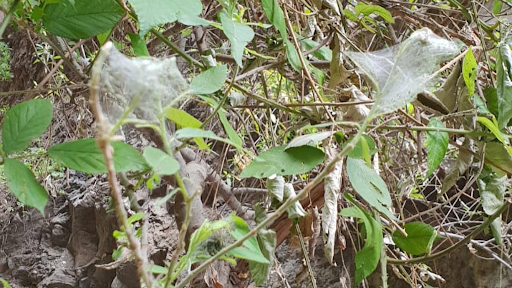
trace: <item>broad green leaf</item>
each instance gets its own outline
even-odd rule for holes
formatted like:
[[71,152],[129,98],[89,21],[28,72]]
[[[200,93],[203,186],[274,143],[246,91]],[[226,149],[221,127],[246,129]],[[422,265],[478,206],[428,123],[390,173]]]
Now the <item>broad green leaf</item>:
[[[485,213],[489,216],[497,212],[504,202],[504,198],[507,187],[507,176],[498,176],[493,173],[486,177],[480,177],[478,180],[479,194],[480,192],[482,206]],[[494,237],[497,243],[501,245],[501,230],[502,222],[501,217],[497,217],[491,224],[491,230]]]
[[239,67],[242,67],[242,61],[244,49],[247,45],[254,37],[254,33],[252,29],[248,26],[244,24],[236,22],[228,13],[225,9],[219,13],[224,33],[228,39],[231,45],[231,51],[234,58]]
[[172,23],[178,21],[186,25],[201,25],[206,26],[210,24],[210,22],[197,16],[202,13],[203,7],[200,0],[153,0],[149,1],[143,0],[129,0],[130,3],[138,17],[140,25],[140,32],[141,36],[145,35],[150,29],[156,26],[168,23]]
[[505,172],[512,175],[512,157],[503,144],[498,142],[491,142],[486,144],[485,155],[486,163],[490,165],[495,168],[495,172],[501,174]]
[[502,9],[503,2],[500,0],[493,0],[492,13],[496,14],[500,14]]
[[295,47],[292,43],[292,42],[287,39],[284,40],[286,51],[286,56],[288,60],[288,61],[294,70],[298,72],[302,71],[302,64],[299,57],[298,53]]
[[463,62],[463,68],[462,70],[465,83],[468,89],[469,95],[473,95],[475,92],[475,82],[477,75],[477,63],[472,52],[472,48],[471,45],[468,49],[468,51],[465,56]]
[[115,26],[124,14],[124,11],[117,0],[75,0],[74,6],[63,3],[47,4],[44,9],[43,24],[48,31],[54,35],[72,39],[85,39],[107,31]]
[[[232,224],[232,228],[230,231],[231,236],[237,240],[241,239],[243,237],[251,231],[249,230],[251,230],[246,222],[242,218],[237,216],[234,214],[232,214],[229,219]],[[255,236],[251,237],[245,241],[243,245],[250,249],[251,250],[261,253],[260,249],[259,248],[258,242]]]
[[503,134],[502,134],[497,125],[498,124],[494,122],[496,121],[491,121],[491,120],[485,117],[478,117],[477,119],[479,123],[480,123],[489,129],[493,134],[496,138],[497,140],[506,145],[507,144]]
[[[170,108],[166,115],[167,119],[175,123],[181,127],[200,128],[202,124],[200,121],[193,116],[182,110],[174,108]],[[203,138],[197,137],[193,139],[194,141],[202,151],[203,150],[209,149]]]
[[307,145],[311,145],[321,141],[329,137],[334,133],[330,131],[324,131],[326,132],[321,132],[309,134],[304,135],[296,137],[291,141],[288,144],[285,149]]
[[273,24],[278,30],[280,32],[281,36],[284,40],[288,38],[285,21],[285,17],[283,12],[277,1],[278,0],[262,0],[262,6],[265,14],[269,20],[269,22]]
[[227,77],[227,65],[221,65],[210,68],[193,78],[190,84],[190,91],[195,94],[210,94],[215,92],[222,88],[225,81]]
[[265,258],[261,252],[256,252],[245,247],[237,247],[235,248],[226,254],[240,259],[244,259],[250,261],[265,264],[269,264],[269,260]]
[[366,75],[376,90],[375,102],[368,118],[372,119],[377,116],[391,112],[416,99],[417,94],[421,93],[431,85],[433,80],[432,74],[439,69],[439,64],[448,60],[457,55],[459,51],[459,47],[454,43],[444,39],[436,35],[427,28],[424,28],[413,32],[409,38],[397,46],[373,52],[363,53],[345,52],[350,58]]
[[180,166],[179,162],[173,157],[169,155],[163,151],[159,149],[151,147],[146,147],[143,152],[143,156],[146,161],[151,167],[156,174],[161,175],[173,175],[179,170]]
[[358,207],[356,203],[349,194],[345,193],[346,198],[354,204],[355,206],[343,209],[340,213],[341,216],[358,218],[362,219],[366,233],[366,239],[365,244],[362,250],[358,251],[355,257],[355,270],[356,285],[359,284],[375,270],[379,261],[381,253],[381,249],[383,240],[381,224],[374,219],[368,212]]
[[8,154],[26,149],[30,144],[32,140],[44,133],[51,122],[53,114],[53,107],[50,100],[37,99],[24,102],[14,106],[6,113],[3,122],[2,133],[3,151]]
[[497,75],[496,83],[497,81],[497,91],[498,113],[499,111],[498,120],[498,126],[501,130],[506,127],[512,118],[512,52],[508,43],[499,44],[497,61],[496,65]]
[[390,12],[388,11],[384,8],[380,6],[376,5],[366,4],[362,2],[359,2],[355,7],[355,14],[358,15],[363,14],[361,15],[367,16],[372,15],[370,14],[374,13],[380,16],[386,21],[389,23],[393,24],[394,20]]
[[[267,260],[261,251],[256,237],[252,236],[243,243],[244,247],[239,247],[235,249],[227,255],[231,255],[241,259],[244,259],[260,263],[268,264],[268,258]],[[250,232],[250,229],[246,222],[241,218],[233,214],[230,217],[230,219],[233,224],[232,228],[230,231],[231,236],[237,240],[239,240]]]
[[238,134],[231,125],[228,120],[223,109],[219,109],[218,114],[218,116],[223,126],[226,133],[231,141],[237,145],[241,147],[243,143],[243,142],[239,135]]
[[[438,167],[442,161],[446,153],[448,147],[449,137],[448,132],[432,131],[427,131],[427,138],[426,142],[427,152],[427,157],[428,169],[426,177],[429,177]],[[434,118],[429,121],[428,127],[445,128],[444,123]]]
[[142,37],[138,34],[129,33],[128,35],[130,39],[132,48],[134,50],[134,54],[138,57],[150,56],[145,42],[144,37]]
[[393,240],[396,245],[401,249],[406,252],[413,255],[421,255],[426,253],[430,253],[433,243],[437,236],[437,232],[429,225],[422,222],[412,222],[405,225],[404,228],[407,234],[407,237],[401,234],[400,231],[395,231],[393,234]]
[[[360,140],[349,153],[348,156],[352,158],[359,159],[364,159],[376,153],[377,151],[376,145],[374,139],[367,135],[362,135],[362,139],[363,137],[367,145],[364,145],[363,139]],[[353,137],[352,137],[347,140],[343,146],[343,147],[348,143],[350,142]],[[367,152],[369,155],[364,156]],[[368,149],[366,153],[365,150]]]
[[[332,59],[332,51],[326,45],[311,54],[321,60],[331,61]],[[300,44],[304,47],[305,50],[310,50],[320,45],[319,43],[308,38],[302,38],[304,39],[300,40]]]
[[347,157],[347,171],[351,185],[358,194],[367,202],[376,209],[391,219],[395,219],[394,215],[392,214],[390,210],[392,204],[390,195],[385,182],[382,179],[374,170],[367,166],[364,160]]
[[179,126],[182,127],[186,127],[197,128],[201,127],[202,123],[202,122],[197,119],[193,116],[186,112],[186,111],[174,108],[171,108],[167,111],[166,118],[175,123]]
[[[49,149],[48,154],[52,159],[61,163],[65,166],[74,170],[94,174],[107,172],[105,160],[101,151],[97,145],[95,139],[91,138],[67,142],[53,146]],[[145,161],[137,150],[128,144],[121,142],[113,142],[112,146],[114,150],[114,165],[117,172],[140,171],[148,168]]]
[[283,175],[289,175],[306,173],[324,161],[324,153],[318,149],[307,145],[305,146],[295,147],[285,150],[286,146],[280,146],[272,148],[262,153],[258,156],[244,169],[240,175],[241,178],[255,177],[256,178],[263,178],[268,177],[274,174]]
[[213,132],[212,131],[208,131],[196,128],[182,128],[176,132],[175,137],[180,140],[199,137],[204,138],[208,138],[226,143],[238,149],[242,149],[243,148],[239,145],[228,139],[223,138],[218,136]]
[[12,159],[5,159],[4,166],[7,183],[10,190],[22,204],[29,206],[34,207],[44,215],[44,209],[48,200],[48,195],[46,191],[37,180],[31,170],[18,160]]

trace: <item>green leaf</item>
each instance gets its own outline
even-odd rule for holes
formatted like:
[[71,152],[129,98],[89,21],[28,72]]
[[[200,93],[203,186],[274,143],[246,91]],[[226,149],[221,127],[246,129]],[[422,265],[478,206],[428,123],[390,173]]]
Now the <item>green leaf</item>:
[[[484,212],[489,216],[497,212],[504,202],[504,198],[507,187],[507,176],[498,176],[492,172],[488,177],[484,177],[480,176],[477,183],[478,183],[479,191],[481,197],[481,201]],[[497,243],[500,244],[502,243],[501,236],[502,235],[501,230],[502,222],[501,217],[497,217],[491,224],[491,230],[494,237]]]
[[498,113],[499,111],[498,120],[498,126],[501,130],[506,127],[512,118],[512,52],[508,43],[502,43],[499,47],[499,51],[497,59],[496,67],[497,73],[497,91]]
[[145,217],[147,215],[144,213],[139,213],[141,212],[137,213],[136,213],[128,218],[127,221],[130,224],[132,224],[138,221],[139,221]]
[[259,263],[265,264],[269,264],[269,262],[259,251],[259,253],[249,249],[245,247],[237,247],[226,254],[241,259],[243,259]]
[[262,153],[257,157],[244,169],[240,175],[241,178],[255,177],[256,178],[263,178],[268,177],[274,174],[283,175],[289,175],[306,173],[324,161],[324,153],[320,150],[314,147],[308,146],[293,147],[285,150],[286,146],[279,146],[270,149]]
[[226,143],[238,149],[242,149],[243,148],[239,145],[228,139],[223,138],[218,136],[213,132],[195,128],[185,128],[178,130],[175,135],[176,138],[180,140],[199,137],[204,138],[208,138]]
[[354,217],[362,219],[366,233],[366,240],[363,249],[358,252],[355,257],[355,263],[356,269],[355,276],[357,285],[359,284],[375,270],[379,261],[381,253],[381,249],[383,240],[381,224],[374,219],[368,212],[360,208],[348,193],[344,193],[345,197],[355,205],[355,206],[343,209],[340,213],[341,216],[350,217]]
[[493,134],[496,138],[497,140],[506,145],[507,143],[502,132],[499,129],[496,122],[484,117],[479,117],[478,116],[477,121],[489,129]]
[[54,35],[72,39],[85,39],[107,31],[115,26],[124,14],[124,11],[117,0],[75,0],[75,6],[67,5],[63,3],[47,4],[45,8],[45,13],[43,17],[43,24],[48,31]]
[[398,47],[385,49],[367,53],[345,52],[350,58],[366,75],[369,81],[376,89],[375,102],[370,112],[369,119],[372,119],[377,116],[391,112],[416,99],[417,95],[432,85],[432,74],[439,69],[439,64],[450,59],[459,53],[459,47],[453,42],[444,39],[436,35],[427,28],[423,28],[412,33],[410,37],[401,43]]
[[[331,61],[332,59],[332,50],[325,46],[322,46],[321,48],[316,51],[312,53],[312,55],[321,60]],[[302,38],[304,39],[300,40],[300,44],[306,49],[304,50],[310,50],[320,45],[319,43],[308,38]]]
[[[446,153],[448,147],[449,137],[448,132],[431,131],[427,131],[427,138],[426,142],[427,152],[427,157],[428,169],[426,177],[429,177],[438,167],[442,161]],[[445,128],[444,123],[432,117],[427,127]]]
[[[95,139],[91,138],[67,142],[53,146],[49,149],[48,154],[52,159],[61,163],[67,167],[81,172],[97,174],[107,172],[105,160],[101,151],[97,145]],[[114,165],[117,172],[140,171],[148,168],[146,163],[137,150],[128,144],[121,142],[113,142],[112,146],[114,150]]]
[[303,135],[295,138],[291,141],[288,144],[285,149],[307,145],[311,145],[321,141],[329,137],[334,133],[330,131],[323,131],[325,132],[321,132]]
[[242,147],[243,142],[239,135],[238,134],[231,125],[228,120],[226,116],[224,111],[221,109],[219,109],[218,114],[218,116],[224,128],[224,129],[230,140],[238,146]]
[[499,0],[495,0],[493,1],[492,12],[494,14],[500,14],[502,9],[503,2]]
[[227,77],[227,65],[221,65],[210,68],[193,78],[190,84],[190,91],[195,94],[210,94],[215,92],[222,88]]
[[495,172],[502,174],[505,172],[512,175],[512,157],[503,144],[498,142],[491,142],[486,144],[485,155],[486,162],[490,161],[490,165],[495,168]]
[[268,263],[261,263],[254,261],[249,261],[249,269],[251,273],[252,279],[256,285],[260,285],[264,284],[269,277],[273,263],[274,256],[274,252],[276,245],[276,232],[269,229],[263,229],[258,232],[257,238],[259,245],[260,249],[264,257],[267,259]]
[[36,99],[18,104],[11,108],[5,115],[3,122],[2,135],[3,149],[6,154],[20,151],[26,149],[30,144],[33,139],[44,133],[51,122],[53,114],[53,107],[50,100]]
[[463,76],[466,86],[467,86],[469,95],[473,95],[475,92],[475,82],[477,75],[477,63],[472,52],[472,48],[471,45],[468,49],[468,51],[465,56],[463,62],[463,66],[462,73],[463,71]]
[[242,61],[244,49],[247,45],[254,37],[254,33],[252,29],[248,26],[244,24],[236,22],[231,17],[226,10],[222,10],[219,15],[223,27],[223,31],[229,41],[231,45],[231,51],[234,58],[239,67],[242,67]]
[[[200,128],[202,124],[200,121],[193,116],[189,114],[185,111],[171,107],[167,112],[166,117],[171,121],[175,123],[181,127]],[[209,149],[203,138],[197,137],[193,139],[194,141],[202,151],[203,150]]]
[[389,209],[391,208],[392,204],[390,195],[385,182],[382,179],[374,170],[367,166],[364,160],[347,157],[347,171],[351,185],[354,189],[363,199],[380,212],[392,219],[396,219]]
[[262,6],[265,14],[271,23],[277,28],[280,33],[280,34],[283,39],[287,39],[288,38],[286,26],[285,21],[285,17],[283,12],[281,8],[276,0],[262,0]]
[[139,57],[150,56],[145,42],[144,37],[142,37],[138,34],[129,33],[128,35],[130,39],[132,47],[136,56]]
[[[367,145],[364,145],[363,140],[363,139],[360,140],[349,153],[348,156],[352,158],[359,159],[364,159],[376,153],[377,151],[376,145],[374,139],[367,135],[362,135],[362,139],[363,137]],[[348,143],[350,142],[353,137],[352,137],[347,140],[343,146],[343,147]],[[365,150],[368,149],[367,153],[369,154],[365,157]]]
[[412,222],[405,225],[404,228],[407,234],[407,237],[401,234],[400,231],[395,231],[393,234],[393,240],[396,245],[401,249],[406,252],[413,255],[421,255],[426,253],[430,253],[433,243],[437,236],[437,232],[429,225],[422,222]]
[[272,175],[266,179],[266,186],[268,191],[271,196],[276,198],[279,202],[283,202],[284,196],[284,186],[285,182],[284,177],[283,177],[279,175]]
[[294,70],[298,72],[302,71],[302,64],[299,57],[298,53],[294,45],[287,39],[284,40],[286,51],[286,56],[288,60],[288,61]]
[[483,92],[487,103],[487,107],[490,112],[497,117],[498,117],[499,113],[498,108],[497,89],[493,87],[486,87]]
[[163,151],[159,149],[151,147],[146,147],[143,152],[143,156],[146,161],[151,167],[156,174],[161,175],[173,175],[179,170],[180,166],[179,162],[173,157],[169,155]]
[[[238,247],[231,251],[228,255],[231,255],[241,259],[244,259],[260,263],[268,264],[269,263],[261,251],[256,237],[252,236],[243,243],[244,247]],[[250,228],[244,220],[234,214],[230,215],[230,220],[233,224],[232,228],[230,231],[231,236],[237,240],[239,240],[250,232]]]
[[6,180],[7,178],[7,185],[11,191],[22,204],[29,206],[34,207],[44,215],[44,209],[48,200],[48,195],[46,191],[37,180],[31,170],[18,160],[12,159],[5,159],[4,165]]
[[361,15],[367,16],[371,15],[373,13],[377,14],[389,23],[393,24],[394,20],[390,12],[388,11],[384,8],[380,6],[376,5],[371,5],[360,2],[355,6],[355,14],[358,15],[363,14]]
[[137,15],[140,25],[140,32],[141,36],[145,35],[150,29],[156,26],[177,21],[187,25],[201,25],[206,26],[210,24],[210,22],[197,16],[202,13],[203,7],[200,0],[153,0],[149,1],[143,0],[129,0]]
[[3,286],[5,288],[10,288],[10,286],[7,281],[2,278],[0,278],[0,282]]

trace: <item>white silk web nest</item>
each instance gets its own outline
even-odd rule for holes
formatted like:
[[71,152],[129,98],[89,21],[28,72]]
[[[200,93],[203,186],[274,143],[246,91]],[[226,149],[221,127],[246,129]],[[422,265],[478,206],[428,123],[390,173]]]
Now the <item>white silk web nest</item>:
[[108,116],[110,123],[116,123],[130,105],[136,107],[128,117],[148,121],[154,123],[158,121],[158,116],[161,112],[162,108],[181,96],[188,90],[188,83],[182,76],[176,65],[176,58],[171,58],[161,59],[149,57],[135,58],[128,58],[116,49],[112,47],[101,70],[100,77],[100,99],[103,112]]
[[427,28],[423,28],[411,34],[409,38],[400,44],[379,51],[363,53],[353,52],[345,52],[349,57],[368,77],[377,91],[374,106],[371,112],[372,116],[375,116],[391,112],[405,104],[415,99],[416,95],[431,87],[435,79],[432,78],[432,74],[440,68],[440,63],[450,60],[460,52],[459,46],[453,42],[440,37]]

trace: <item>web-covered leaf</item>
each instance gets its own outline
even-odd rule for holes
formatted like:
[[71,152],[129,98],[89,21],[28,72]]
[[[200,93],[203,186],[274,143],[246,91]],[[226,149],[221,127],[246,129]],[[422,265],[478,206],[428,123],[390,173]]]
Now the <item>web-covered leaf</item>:
[[169,104],[174,100],[185,93],[188,89],[187,81],[183,78],[177,67],[175,58],[158,59],[150,57],[138,58],[128,58],[113,47],[109,54],[106,62],[101,69],[101,82],[100,86],[102,107],[112,123],[115,123],[123,114],[126,109],[131,106],[135,107],[133,111],[129,116],[133,118],[156,122],[161,109]]
[[371,118],[387,113],[391,112],[401,107],[405,104],[415,99],[417,94],[423,91],[432,84],[432,74],[439,68],[439,64],[452,58],[459,52],[459,48],[455,43],[442,38],[436,35],[426,27],[411,34],[411,36],[401,44],[385,49],[374,52],[363,53],[353,52],[347,52],[347,54],[356,65],[366,74],[376,90],[375,102],[369,116]]

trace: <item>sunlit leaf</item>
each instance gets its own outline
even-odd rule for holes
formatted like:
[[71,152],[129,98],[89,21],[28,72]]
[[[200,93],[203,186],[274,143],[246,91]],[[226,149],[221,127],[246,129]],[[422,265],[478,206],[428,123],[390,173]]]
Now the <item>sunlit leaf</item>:
[[477,75],[477,63],[472,52],[472,48],[471,45],[468,49],[468,51],[465,56],[463,62],[463,70],[462,68],[463,76],[464,80],[468,89],[468,91],[469,95],[473,95],[475,92],[475,82]]

